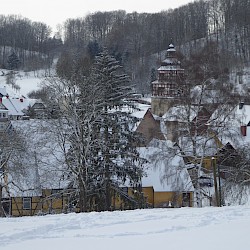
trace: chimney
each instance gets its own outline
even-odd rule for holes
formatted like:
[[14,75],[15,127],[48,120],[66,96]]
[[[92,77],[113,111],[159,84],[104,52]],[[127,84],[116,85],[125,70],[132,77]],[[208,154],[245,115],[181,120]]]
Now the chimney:
[[244,104],[244,102],[240,102],[239,105],[239,109],[241,110],[243,108]]
[[20,98],[20,102],[23,102],[23,98]]
[[247,134],[247,126],[246,125],[242,125],[241,128],[241,132],[242,136],[246,136]]

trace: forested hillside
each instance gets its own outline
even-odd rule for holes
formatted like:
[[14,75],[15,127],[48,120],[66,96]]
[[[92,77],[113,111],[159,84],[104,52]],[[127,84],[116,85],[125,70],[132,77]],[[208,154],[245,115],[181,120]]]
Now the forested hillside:
[[[54,37],[49,26],[43,23],[33,22],[21,16],[0,16],[0,63],[4,69],[8,67],[8,58],[14,50],[20,60],[20,68],[28,70],[41,67],[49,67],[54,57],[61,53],[57,71],[66,75],[73,71],[73,67],[83,67],[87,75],[94,56],[100,52],[103,47],[107,47],[110,53],[122,64],[136,86],[139,92],[149,92],[149,84],[154,77],[154,71],[162,57],[161,51],[165,50],[171,41],[181,48],[181,52],[186,55],[194,53],[206,43],[212,40],[217,43],[220,53],[220,59],[222,64],[229,69],[247,64],[250,58],[250,0],[200,0],[181,7],[153,14],[145,13],[127,13],[123,10],[108,12],[96,12],[80,18],[66,20]],[[161,7],[166,10],[166,5]]]
[[33,22],[30,20],[21,16],[11,15],[8,16],[0,15],[0,64],[1,68],[13,69],[11,65],[12,61],[13,53],[17,59],[18,57],[18,63],[15,68],[25,69],[23,70],[30,71],[35,70],[41,68],[46,68],[50,66],[54,58],[55,54],[61,46],[62,42],[60,38],[51,37],[52,32],[50,27],[44,23],[37,22]]

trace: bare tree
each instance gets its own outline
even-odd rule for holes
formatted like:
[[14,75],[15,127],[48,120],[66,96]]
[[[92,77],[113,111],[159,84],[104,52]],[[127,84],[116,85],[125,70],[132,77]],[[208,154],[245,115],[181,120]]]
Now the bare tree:
[[188,75],[185,80],[180,82],[180,87],[183,91],[181,99],[178,103],[168,110],[168,112],[162,117],[162,121],[166,127],[166,137],[175,142],[176,147],[176,153],[184,158],[188,170],[196,190],[196,199],[198,207],[202,206],[202,200],[204,196],[207,196],[205,188],[203,186],[202,179],[206,177],[212,179],[211,157],[215,157],[219,149],[223,146],[222,139],[228,138],[236,135],[230,126],[231,122],[235,117],[234,110],[237,105],[239,100],[233,94],[233,86],[230,82],[225,71],[219,66],[218,54],[214,47],[208,48],[203,53],[199,54],[194,57],[189,69]]
[[119,188],[120,184],[128,180],[134,183],[139,182],[142,171],[141,161],[138,152],[136,151],[135,136],[131,129],[136,121],[127,111],[123,111],[122,109],[131,105],[125,101],[131,89],[127,84],[128,78],[125,74],[121,73],[119,63],[105,51],[96,58],[95,64],[89,77],[85,77],[84,73],[80,70],[75,72],[70,79],[66,79],[56,78],[50,79],[45,83],[50,90],[48,99],[58,108],[58,119],[53,120],[56,135],[64,155],[65,163],[71,176],[72,184],[78,191],[79,203],[80,211],[86,211],[90,209],[107,210],[111,210],[111,202],[112,186]]
[[10,184],[16,186],[14,187],[19,188],[18,185],[11,177],[14,173],[21,178],[21,173],[24,169],[24,164],[22,164],[24,155],[26,151],[25,142],[24,138],[15,131],[10,122],[6,130],[1,132],[0,155],[0,216],[5,216],[9,215],[9,211],[7,211],[4,208],[5,203],[4,198],[8,200],[10,197]]

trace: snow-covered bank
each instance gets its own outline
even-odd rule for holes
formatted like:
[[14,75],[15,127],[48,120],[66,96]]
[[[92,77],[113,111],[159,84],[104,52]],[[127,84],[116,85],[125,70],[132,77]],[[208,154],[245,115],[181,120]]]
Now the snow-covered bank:
[[218,249],[233,250],[237,249],[244,250],[250,249],[249,237],[250,227],[250,206],[236,206],[217,208],[212,207],[204,208],[158,209],[127,211],[106,212],[98,213],[95,212],[82,214],[52,215],[38,217],[4,218],[0,218],[0,250],[32,250],[57,249],[61,250],[76,249],[94,250],[103,249],[115,250],[140,249],[146,250],[159,249],[184,250],[182,249],[203,250]]

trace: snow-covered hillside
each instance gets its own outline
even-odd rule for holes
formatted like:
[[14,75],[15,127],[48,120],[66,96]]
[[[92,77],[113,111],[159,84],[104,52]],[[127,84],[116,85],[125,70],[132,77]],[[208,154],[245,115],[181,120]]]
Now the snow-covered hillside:
[[250,249],[249,237],[250,223],[250,206],[234,206],[236,207],[206,208],[155,209],[127,211],[105,212],[97,213],[97,212],[77,214],[50,215],[38,217],[6,218],[0,218],[0,250],[15,250],[19,249],[32,250],[53,250],[57,249],[62,250],[75,249],[94,250],[117,250],[140,249],[147,250],[155,249],[188,250],[233,250],[237,249],[242,250],[246,250]]
[[15,72],[13,82],[14,82],[16,86],[20,87],[20,89],[16,89],[11,86],[12,85],[7,83],[8,74],[10,74],[10,71],[2,69],[0,69],[0,88],[2,88],[6,87],[6,91],[10,97],[15,97],[19,98],[21,96],[27,97],[27,94],[32,91],[35,90],[39,89],[41,82],[45,79],[45,75],[46,75],[44,70],[42,70],[34,72],[29,72],[19,71]]

